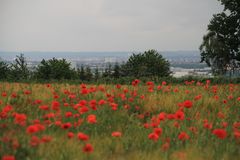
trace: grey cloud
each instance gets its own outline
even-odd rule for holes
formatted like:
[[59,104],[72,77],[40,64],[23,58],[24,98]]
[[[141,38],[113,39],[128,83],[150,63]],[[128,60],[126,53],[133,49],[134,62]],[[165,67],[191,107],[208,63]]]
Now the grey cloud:
[[206,30],[207,25],[213,14],[222,10],[222,7],[217,0],[0,0],[0,50],[21,51],[37,50],[42,51],[119,51],[146,50],[144,49],[153,48],[161,50],[172,50],[197,49],[201,42],[202,37]]

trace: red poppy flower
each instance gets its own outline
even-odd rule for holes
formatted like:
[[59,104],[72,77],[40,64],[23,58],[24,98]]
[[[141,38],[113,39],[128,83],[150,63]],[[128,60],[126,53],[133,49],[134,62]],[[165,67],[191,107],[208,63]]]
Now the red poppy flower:
[[62,124],[61,127],[63,129],[68,129],[73,125],[69,122]]
[[180,126],[180,125],[177,120],[176,122],[174,122],[173,126],[177,128],[181,127]]
[[157,118],[159,117],[153,116],[151,120],[151,126],[154,127],[158,127],[160,123],[160,120]]
[[19,141],[17,139],[13,139],[12,141],[12,145],[13,149],[16,149],[20,147]]
[[70,94],[68,97],[71,99],[75,99],[76,97],[76,95],[74,94]]
[[193,105],[191,101],[189,100],[185,100],[183,104],[185,108],[191,108]]
[[57,126],[61,127],[62,126],[62,122],[60,121],[56,121],[53,123]]
[[133,81],[132,80],[132,85],[135,86],[137,86],[140,82],[140,80],[136,79]]
[[239,98],[238,96],[237,101],[240,101],[240,97]]
[[85,144],[85,145],[82,150],[82,151],[86,153],[90,153],[94,151],[94,150],[91,144]]
[[184,120],[185,116],[184,112],[181,111],[177,111],[175,114],[175,118],[178,120]]
[[146,96],[142,95],[141,94],[140,99],[144,99],[145,97]]
[[155,133],[160,137],[162,133],[162,128],[154,128],[154,131],[153,132]]
[[169,149],[170,145],[170,144],[171,143],[167,142],[163,144],[161,148],[163,151],[167,151]]
[[206,80],[206,84],[210,84],[211,81],[210,80]]
[[167,120],[168,119],[170,120],[175,119],[176,115],[175,117],[175,114],[168,114],[167,116]]
[[115,110],[113,111],[117,110],[118,106],[118,104],[114,103],[110,103],[111,108],[112,106],[112,110]]
[[39,105],[39,109],[44,110],[49,110],[49,107],[46,105],[41,105],[40,107]]
[[84,106],[79,109],[79,113],[81,114],[85,113],[89,111],[88,107]]
[[73,116],[72,112],[66,112],[65,115],[66,118],[72,117]]
[[112,134],[112,137],[121,137],[122,135],[122,133],[118,131],[114,131],[116,132],[112,132],[111,136]]
[[7,96],[7,92],[3,91],[5,92],[2,92],[2,97],[6,97]]
[[176,88],[172,91],[177,92],[180,90],[177,88]]
[[83,88],[81,92],[81,94],[85,95],[89,93],[88,89],[84,88]]
[[204,128],[208,129],[212,129],[212,125],[213,127],[212,123],[205,122],[204,125],[203,123]]
[[57,101],[53,101],[52,104],[52,109],[55,110],[59,110],[60,108],[60,103]]
[[219,116],[217,117],[222,119],[226,117],[225,116],[222,112],[218,112],[217,116]]
[[240,122],[234,122],[233,125],[234,130],[235,129],[240,128]]
[[144,128],[148,129],[149,127],[150,129],[150,124],[149,123],[145,123],[143,124]]
[[69,103],[64,103],[63,105],[66,107],[70,106],[69,105]]
[[25,89],[24,94],[27,95],[31,94],[31,91],[30,90],[26,90]]
[[11,98],[16,98],[17,97],[17,93],[14,92],[11,94]]
[[228,98],[230,100],[232,100],[234,98],[233,95],[229,95]]
[[7,112],[5,113],[12,111],[13,109],[14,108],[10,105],[5,106],[2,110],[2,112]]
[[240,139],[240,131],[236,130],[234,132],[234,136],[236,139]]
[[119,85],[118,83],[116,86],[117,89],[120,89],[121,87],[120,83]]
[[13,116],[15,116],[15,122],[14,120],[15,124],[20,124],[18,125],[24,126],[26,122],[27,116],[24,114],[19,114],[17,113]]
[[89,136],[81,132],[79,132],[77,136],[79,140],[85,141],[89,140]]
[[149,87],[148,90],[148,92],[154,92],[154,88],[153,87]]
[[30,141],[30,145],[33,147],[38,146],[41,142],[41,140],[36,136],[32,136]]
[[167,83],[168,82],[164,81],[163,80],[162,85],[166,85]]
[[154,86],[154,82],[150,81],[149,81],[145,83],[147,84],[146,85],[150,86]]
[[227,132],[223,129],[214,129],[212,133],[218,137],[220,139],[225,139],[227,136]]
[[139,106],[135,106],[135,110],[138,110],[136,111],[140,110],[140,107]]
[[97,115],[92,114],[90,115],[88,115],[87,120],[88,123],[92,124],[97,123],[96,116]]
[[2,158],[2,160],[15,160],[15,157],[12,155],[4,155]]
[[192,126],[193,127],[189,127],[189,129],[192,133],[196,134],[197,132],[197,128]]
[[32,134],[38,132],[39,130],[37,126],[35,125],[32,125],[28,126],[26,131],[27,131],[28,134]]
[[148,136],[148,138],[156,142],[159,138],[158,134],[154,133],[150,133]]
[[224,127],[222,128],[226,128],[228,125],[228,123],[227,122],[223,122],[220,124]]
[[202,95],[199,95],[195,96],[194,100],[196,100],[196,101],[201,99],[202,97]]
[[44,135],[41,139],[42,142],[45,143],[50,142],[52,139],[52,137],[47,135]]
[[98,101],[98,105],[104,105],[106,103],[105,100],[102,99]]
[[68,135],[69,140],[70,139],[74,137],[74,133],[72,132],[68,132],[67,137]]
[[182,141],[188,140],[190,138],[188,134],[184,132],[182,132],[178,135],[178,139]]
[[35,124],[35,125],[38,129],[38,131],[44,131],[45,130],[45,126],[41,124]]

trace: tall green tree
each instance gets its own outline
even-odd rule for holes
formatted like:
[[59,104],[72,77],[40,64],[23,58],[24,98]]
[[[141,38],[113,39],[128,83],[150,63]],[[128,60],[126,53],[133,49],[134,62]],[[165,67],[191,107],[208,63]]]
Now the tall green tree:
[[0,59],[0,78],[1,80],[6,79],[7,79],[10,71],[9,68],[8,64],[7,64],[3,61]]
[[104,77],[112,77],[113,68],[112,67],[111,63],[108,63],[102,75]]
[[84,81],[85,79],[86,81],[86,76],[85,69],[83,65],[82,64],[79,70],[78,68],[78,73],[79,79]]
[[16,56],[15,60],[10,67],[11,74],[10,72],[11,79],[16,80],[25,80],[30,78],[30,70],[28,68],[27,61],[25,57],[24,58],[24,54],[20,54],[20,56]]
[[97,67],[94,71],[94,78],[96,82],[100,77],[101,76],[98,68]]
[[203,37],[203,41],[200,47],[201,57],[201,62],[205,62],[211,67],[214,74],[224,74],[228,71],[233,72],[240,67],[240,0],[219,0],[224,7],[224,10],[220,13],[214,15],[210,22],[208,26],[208,33]]
[[170,67],[170,63],[161,56],[163,55],[159,54],[156,50],[148,50],[143,53],[135,54],[131,55],[127,62],[122,66],[122,70],[123,76],[132,76],[137,78],[144,77],[166,77],[170,75],[171,74]]
[[121,75],[121,67],[117,62],[114,66],[113,70],[112,77],[117,78],[119,78]]
[[93,76],[91,69],[88,65],[85,70],[85,76],[87,81],[88,81],[92,80]]

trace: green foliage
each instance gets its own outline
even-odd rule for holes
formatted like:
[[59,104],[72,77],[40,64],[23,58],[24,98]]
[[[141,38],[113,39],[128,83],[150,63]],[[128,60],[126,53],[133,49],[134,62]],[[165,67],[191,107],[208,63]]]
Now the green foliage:
[[8,76],[10,71],[9,68],[9,67],[5,62],[1,61],[0,62],[0,79],[2,80],[3,79],[7,79]]
[[102,77],[112,77],[112,75],[113,69],[111,64],[109,63],[105,69],[103,73]]
[[170,75],[170,65],[168,61],[163,58],[161,54],[160,54],[155,50],[148,50],[143,53],[135,54],[132,55],[128,60],[122,67],[122,72],[123,76],[133,76],[137,78],[142,77],[150,77],[154,76],[161,77],[166,77]]
[[97,67],[94,71],[94,80],[97,81],[100,77],[101,76],[99,72],[99,69]]
[[15,62],[11,65],[10,70],[10,79],[15,80],[25,80],[29,79],[31,74],[30,75],[30,70],[28,68],[26,59],[23,54],[20,54],[20,56],[16,56]]
[[77,70],[77,74],[79,79],[83,81],[88,81],[93,80],[93,74],[90,67],[88,65],[87,67],[81,66],[81,68]]
[[121,67],[117,62],[114,66],[113,72],[112,75],[114,78],[120,78],[121,74]]
[[201,62],[206,62],[208,66],[211,66],[214,74],[218,74],[222,75],[226,73],[228,70],[234,73],[234,71],[240,67],[240,20],[239,22],[240,16],[240,0],[219,0],[224,7],[224,9],[221,13],[213,15],[213,17],[208,26],[208,33],[203,37],[203,41],[200,47],[201,55]]
[[87,81],[89,81],[93,79],[93,74],[89,66],[87,66],[85,70],[85,76]]
[[64,59],[60,59],[52,58],[54,59],[47,60],[47,61],[43,59],[39,65],[38,66],[36,70],[36,71],[35,75],[37,79],[47,79],[45,80],[54,79],[59,79],[57,80],[64,79],[72,79],[76,77],[76,75],[74,69],[71,68],[71,63],[68,62]]
[[78,71],[77,69],[79,79],[84,81],[85,79],[86,81],[85,73],[84,66],[81,66],[80,69],[78,67]]

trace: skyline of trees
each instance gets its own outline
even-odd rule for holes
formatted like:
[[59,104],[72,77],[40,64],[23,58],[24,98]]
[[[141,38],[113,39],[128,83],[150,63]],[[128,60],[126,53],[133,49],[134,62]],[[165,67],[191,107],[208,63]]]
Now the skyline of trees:
[[[23,80],[31,79],[36,80],[71,80],[76,79],[84,81],[88,81],[97,80],[102,78],[113,79],[117,79],[123,77],[132,77],[136,76],[135,78],[142,77],[165,77],[170,76],[170,65],[156,50],[150,50],[143,53],[133,54],[125,64],[121,64],[115,63],[114,65],[108,64],[104,71],[101,72],[97,67],[94,71],[88,66],[82,66],[79,68],[72,68],[71,63],[64,59],[58,59],[54,58],[47,60],[43,59],[33,70],[29,70],[26,59],[23,54],[17,55],[15,61],[9,65],[4,62],[0,60],[0,79]],[[138,69],[138,73],[143,73],[145,74],[137,75],[134,72]],[[140,66],[144,67],[147,70],[142,70],[143,68],[137,68]]]

